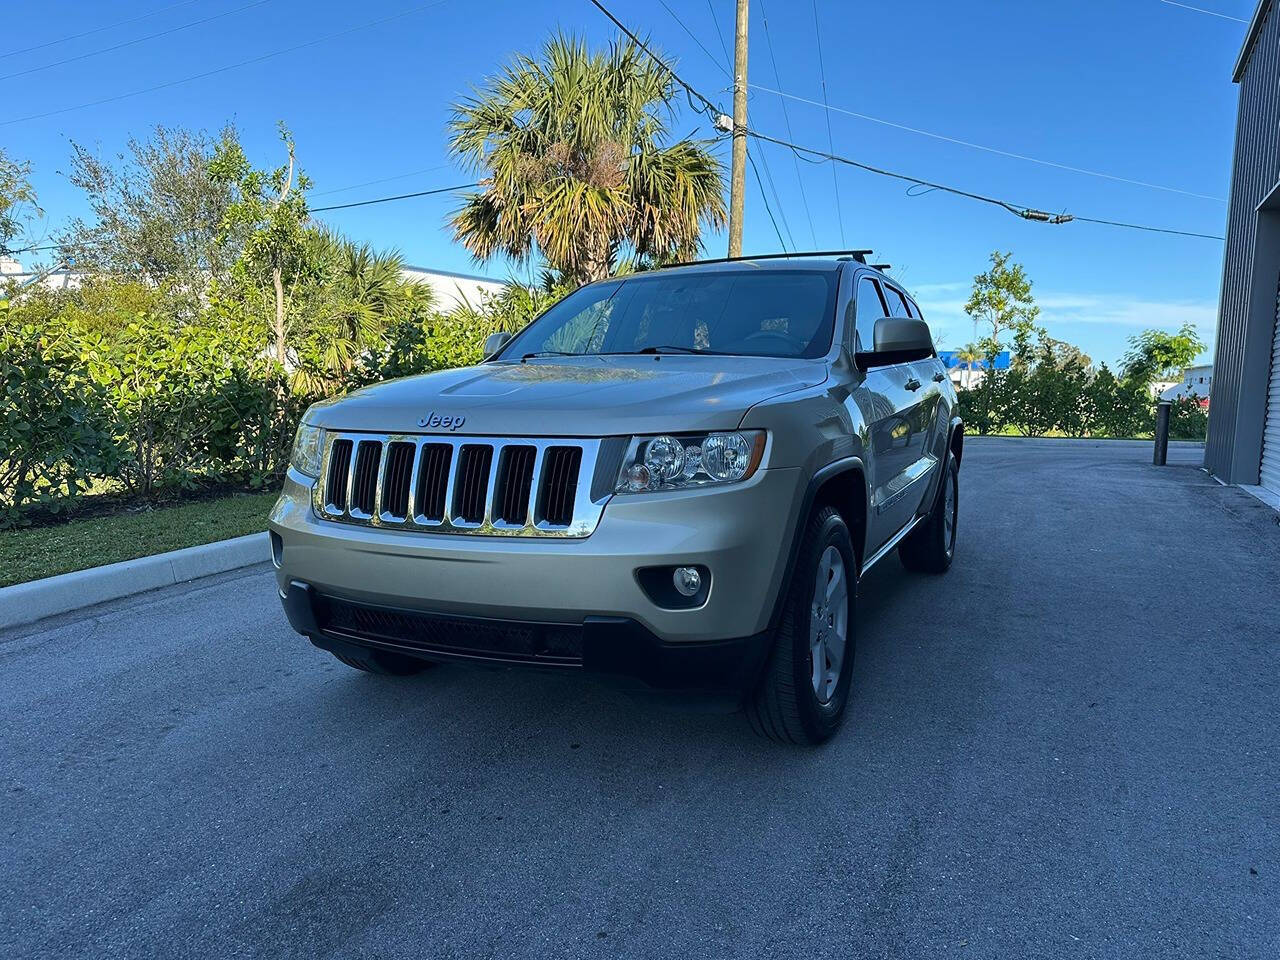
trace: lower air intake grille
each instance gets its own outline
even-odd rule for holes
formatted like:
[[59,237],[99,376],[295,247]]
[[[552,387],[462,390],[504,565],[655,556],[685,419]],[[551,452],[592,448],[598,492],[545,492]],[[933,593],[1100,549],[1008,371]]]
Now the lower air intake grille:
[[318,598],[316,608],[320,628],[325,632],[340,637],[373,641],[420,651],[497,660],[576,666],[582,663],[582,626],[536,623],[496,622],[366,605],[333,598]]

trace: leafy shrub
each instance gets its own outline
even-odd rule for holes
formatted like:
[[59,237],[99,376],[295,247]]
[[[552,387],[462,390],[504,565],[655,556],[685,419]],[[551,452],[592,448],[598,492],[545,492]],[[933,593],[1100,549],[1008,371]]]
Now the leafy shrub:
[[1170,412],[1170,438],[1178,439],[1204,440],[1207,434],[1208,410],[1201,406],[1201,398],[1194,396],[1181,396],[1173,401]]
[[242,456],[245,422],[260,420],[255,411],[269,404],[270,385],[254,367],[266,364],[255,356],[254,345],[233,330],[201,325],[175,325],[145,312],[112,336],[89,330],[81,336],[81,349],[91,380],[101,389],[121,455],[116,476],[130,492],[146,497],[165,487],[192,487],[205,480],[224,481]]
[[29,506],[37,504],[56,512],[67,500],[88,487],[95,476],[111,472],[116,458],[101,390],[88,379],[86,367],[62,329],[45,325],[42,329],[13,316],[6,303],[0,305],[0,528],[25,523]]

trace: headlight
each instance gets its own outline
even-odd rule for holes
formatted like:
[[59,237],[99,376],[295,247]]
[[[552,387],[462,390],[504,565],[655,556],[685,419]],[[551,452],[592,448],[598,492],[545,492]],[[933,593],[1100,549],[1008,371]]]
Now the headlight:
[[615,486],[615,493],[624,494],[679,489],[744,481],[752,476],[760,465],[765,445],[765,433],[759,430],[681,436],[666,435],[632,437]]
[[294,469],[309,477],[318,478],[320,474],[324,442],[324,429],[309,425],[304,422],[299,427],[296,434],[290,461]]

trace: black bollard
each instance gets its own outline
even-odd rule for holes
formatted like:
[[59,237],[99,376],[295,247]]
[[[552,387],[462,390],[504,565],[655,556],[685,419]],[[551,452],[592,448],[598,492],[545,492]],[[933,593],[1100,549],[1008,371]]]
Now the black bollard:
[[1172,402],[1163,400],[1157,403],[1157,411],[1153,460],[1153,464],[1159,466],[1166,466],[1169,427]]

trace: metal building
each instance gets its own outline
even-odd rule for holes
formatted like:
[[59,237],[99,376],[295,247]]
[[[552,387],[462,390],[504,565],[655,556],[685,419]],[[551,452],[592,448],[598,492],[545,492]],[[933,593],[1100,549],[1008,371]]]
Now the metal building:
[[1225,482],[1258,486],[1263,497],[1280,503],[1280,222],[1280,2],[1260,0],[1236,63],[1233,79],[1240,87],[1232,179],[1216,343],[1214,381],[1205,458],[1206,469]]

